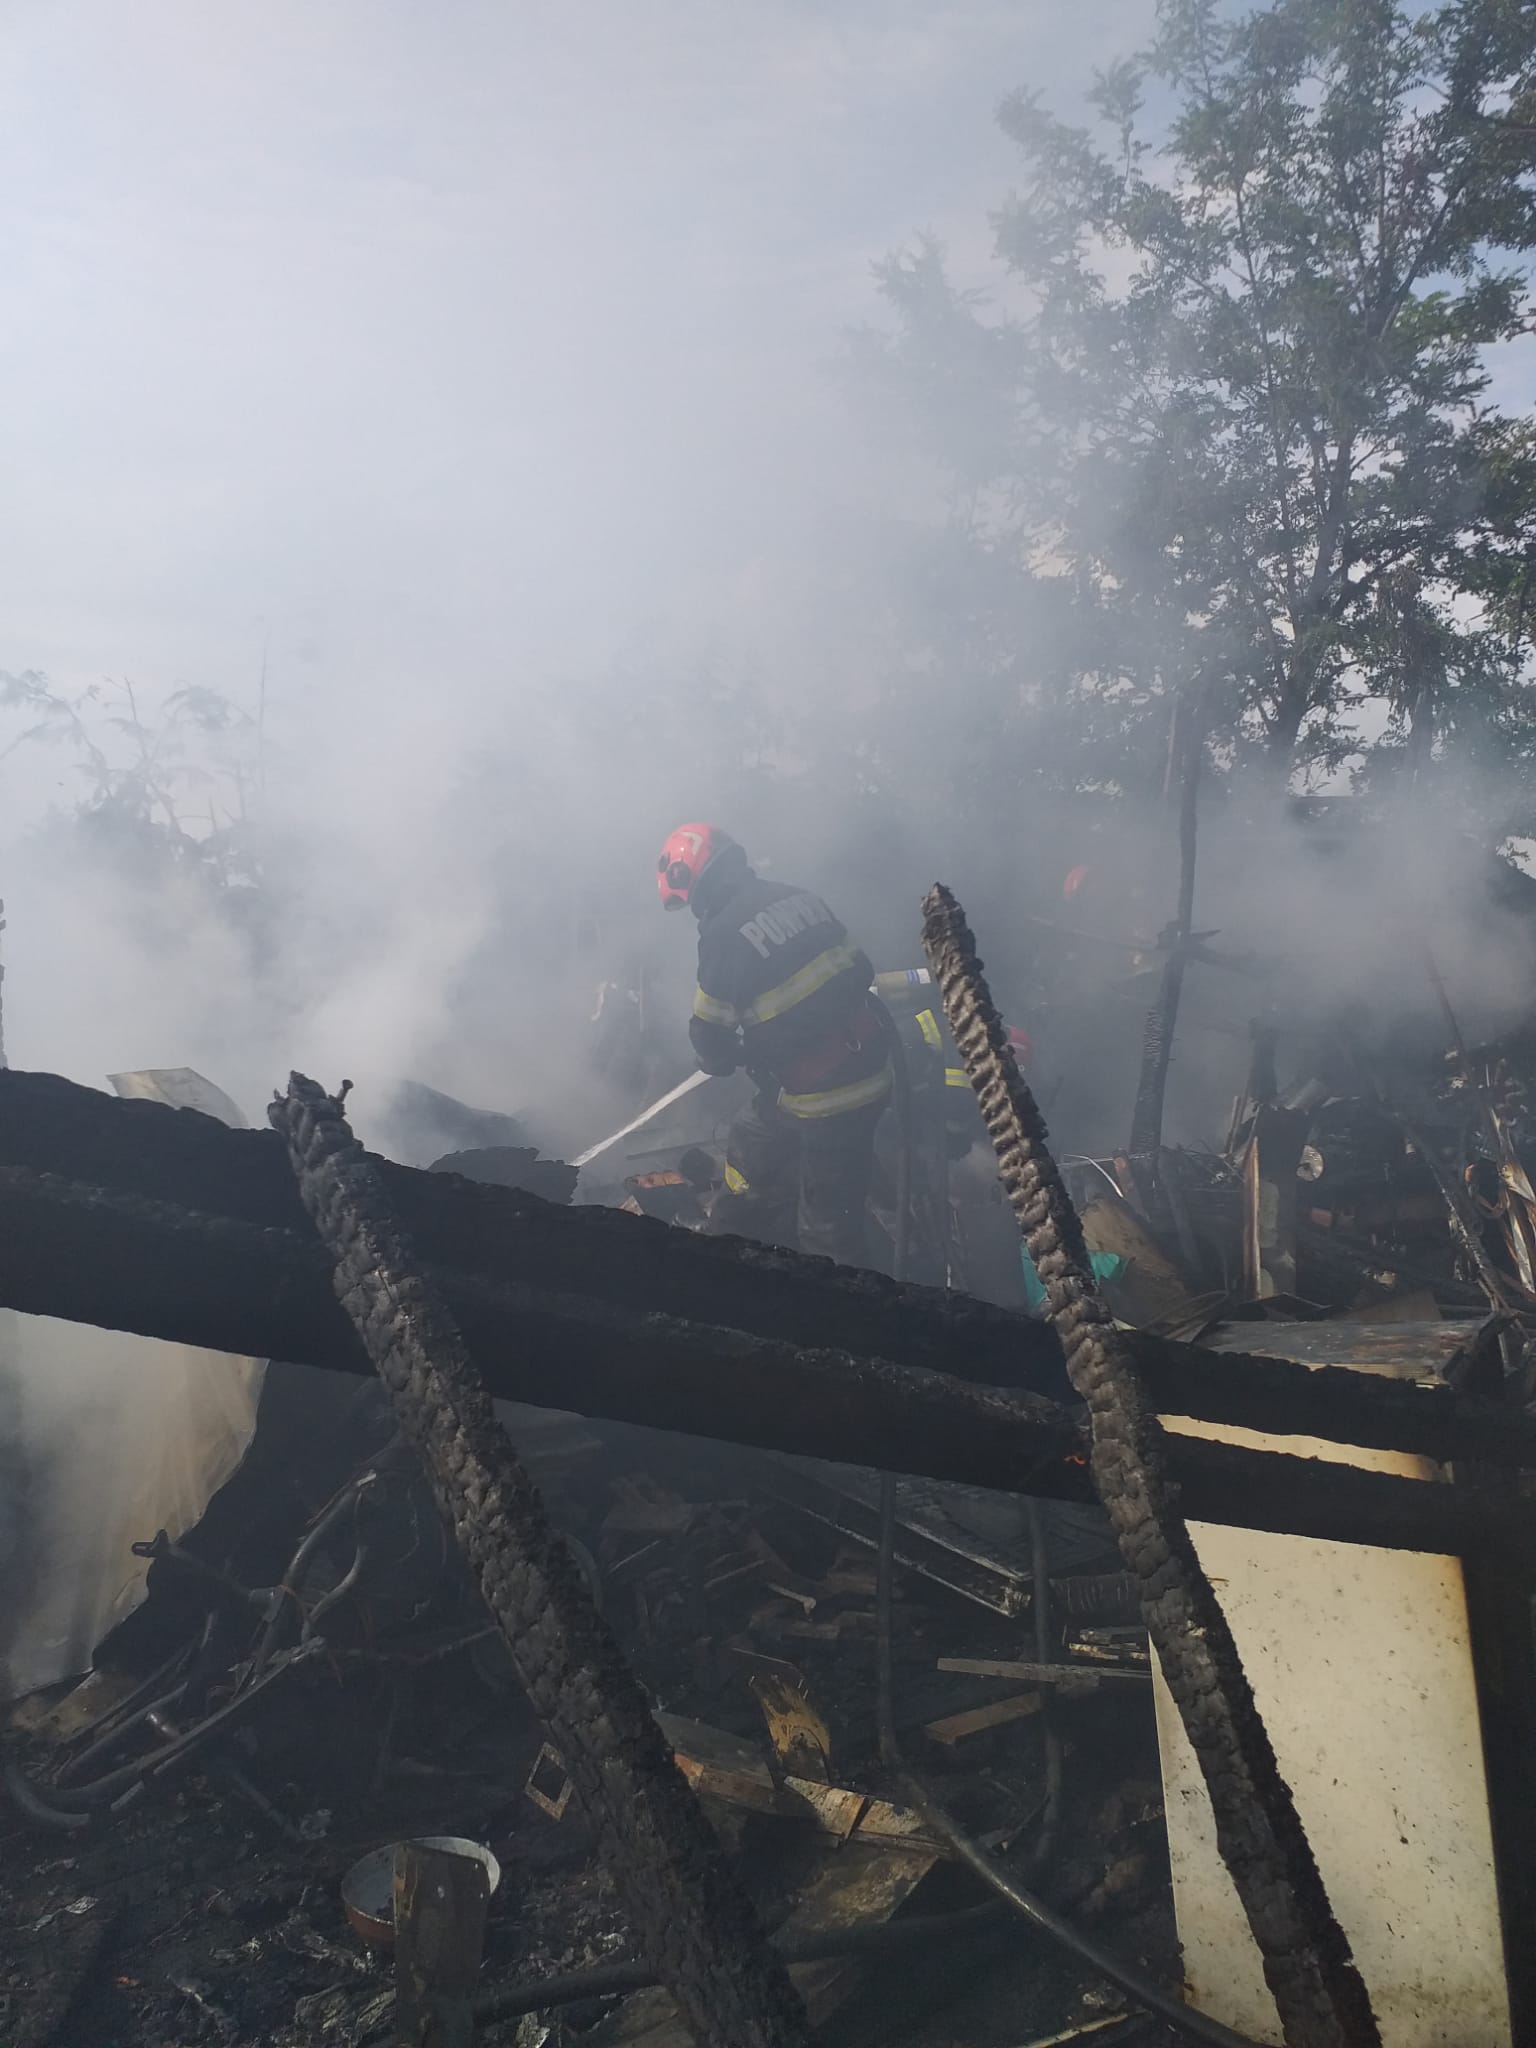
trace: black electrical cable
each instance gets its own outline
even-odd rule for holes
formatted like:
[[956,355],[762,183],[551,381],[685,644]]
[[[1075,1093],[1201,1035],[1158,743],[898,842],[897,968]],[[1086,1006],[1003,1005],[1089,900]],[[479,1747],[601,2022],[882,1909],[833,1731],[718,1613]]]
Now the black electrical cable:
[[12,1762],[4,1766],[3,1781],[7,1794],[21,1813],[38,1825],[62,1832],[80,1832],[91,1826],[94,1816],[87,1812],[66,1811],[49,1804]]
[[1259,2045],[1169,1993],[1142,1972],[1110,1955],[1013,1879],[1001,1865],[969,1837],[911,1774],[903,1771],[902,1784],[910,1802],[928,1827],[948,1840],[960,1858],[1024,1919],[1062,1946],[1146,2010],[1191,2039],[1210,2044],[1210,2048],[1259,2048]]
[[[948,1842],[963,1862],[1031,1925],[1048,1936],[1140,2005],[1187,2037],[1220,2048],[1259,2048],[1256,2044],[1170,1994],[1143,1973],[1111,1956],[1021,1885],[961,1828],[902,1761],[895,1723],[891,1648],[888,1640],[879,1646],[877,1705],[881,1759],[895,1769],[908,1802],[932,1832]],[[894,1560],[894,1490],[882,1485],[877,1588],[877,1633],[889,1631]]]
[[[881,1922],[776,1941],[774,1945],[786,1963],[797,1964],[852,1956],[931,1937],[948,1939],[958,1933],[997,1924],[1006,1917],[997,1901],[957,1911]],[[601,1965],[488,1992],[475,2002],[476,2018],[508,2017],[652,1988],[660,1981],[647,1963],[633,1961]]]

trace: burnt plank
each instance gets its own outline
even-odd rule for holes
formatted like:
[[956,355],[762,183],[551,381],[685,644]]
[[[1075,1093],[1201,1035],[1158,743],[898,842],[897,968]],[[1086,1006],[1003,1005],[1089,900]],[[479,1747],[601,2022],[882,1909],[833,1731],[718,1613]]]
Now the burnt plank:
[[[0,1242],[10,1306],[171,1337],[173,1321],[202,1332],[182,1339],[229,1349],[205,1315],[223,1298],[243,1301],[241,1349],[311,1360],[315,1340],[334,1352],[343,1323],[316,1293],[322,1271],[272,1131],[234,1131],[208,1117],[144,1100],[123,1101],[52,1075],[0,1071],[0,1169],[15,1169],[3,1197],[11,1243]],[[594,1208],[571,1210],[527,1193],[381,1163],[381,1173],[426,1265],[464,1273],[466,1285],[507,1284],[652,1317],[740,1330],[795,1350],[810,1345],[1069,1399],[1058,1340],[1047,1325],[959,1294],[896,1283],[786,1251],[677,1230],[657,1221]],[[1440,1389],[1272,1357],[1230,1356],[1137,1334],[1132,1348],[1162,1411],[1279,1434],[1294,1434],[1442,1459],[1470,1457],[1536,1466],[1536,1420]],[[37,1174],[101,1189],[118,1204],[119,1225],[102,1224],[90,1254],[61,1237],[63,1209],[27,1220]],[[160,1248],[173,1241],[194,1213],[201,1219],[200,1267],[167,1284],[155,1272]],[[129,1229],[127,1212],[137,1200],[164,1205],[158,1220]],[[224,1224],[274,1236],[266,1245],[218,1234]],[[312,1333],[304,1351],[283,1335],[295,1318]],[[1443,1361],[1440,1340],[1425,1347],[1428,1373]],[[1390,1339],[1398,1358],[1414,1337]],[[240,1281],[251,1260],[258,1289]],[[1271,1341],[1253,1324],[1251,1342]]]
[[[1092,1499],[1076,1415],[1044,1398],[850,1352],[798,1347],[745,1332],[438,1268],[432,1270],[495,1397],[756,1446],[1075,1502]],[[0,1304],[190,1344],[363,1373],[367,1368],[312,1241],[0,1167]],[[1398,1547],[1461,1552],[1483,1541],[1528,1554],[1535,1511],[1521,1502],[1493,1512],[1454,1488],[1178,1437],[1170,1450],[1191,1518]]]
[[414,1842],[401,1842],[395,1849],[394,1880],[396,1988],[396,2039],[401,2048],[471,2048],[474,2035],[474,1998],[481,1963],[488,1896],[486,1866],[473,1858]]

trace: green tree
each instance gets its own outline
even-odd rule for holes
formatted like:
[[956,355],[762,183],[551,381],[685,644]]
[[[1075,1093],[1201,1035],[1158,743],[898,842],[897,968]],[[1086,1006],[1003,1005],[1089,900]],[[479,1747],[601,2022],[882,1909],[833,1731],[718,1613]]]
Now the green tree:
[[[1529,253],[1536,244],[1536,9],[1520,0],[1463,0],[1417,20],[1389,0],[1285,0],[1238,20],[1215,0],[1165,0],[1151,51],[1096,78],[1094,131],[1067,125],[1027,92],[1007,99],[998,118],[1023,155],[1027,182],[995,217],[998,252],[1019,288],[1020,311],[1002,318],[951,286],[932,244],[890,259],[879,276],[896,332],[857,338],[852,365],[863,388],[893,397],[946,467],[953,514],[939,554],[972,601],[927,608],[930,658],[956,681],[1002,683],[1014,727],[1050,739],[1072,778],[1144,785],[1163,774],[1170,696],[1196,691],[1220,760],[1261,760],[1278,778],[1337,763],[1359,747],[1352,724],[1367,696],[1389,709],[1376,775],[1459,751],[1480,759],[1530,753],[1535,729],[1522,681],[1536,626],[1536,438],[1490,402],[1489,348],[1531,334]],[[1160,146],[1146,139],[1146,108],[1159,109]],[[972,564],[966,579],[952,570],[957,541]]]
[[91,843],[149,875],[155,868],[196,874],[222,889],[254,887],[261,877],[251,832],[252,811],[265,775],[265,745],[258,721],[222,693],[201,686],[180,685],[163,701],[156,717],[146,716],[133,684],[124,678],[66,691],[39,671],[0,672],[0,761],[38,746],[59,747],[72,757],[71,767],[83,793],[65,820]]
[[39,671],[0,672],[0,789],[6,773],[23,774],[28,757],[44,747],[64,755],[77,800],[54,805],[31,825],[32,837],[49,858],[134,885],[142,921],[165,930],[209,912],[261,954],[276,901],[291,892],[299,855],[288,849],[276,862],[260,804],[270,750],[260,721],[221,693],[198,685],[180,685],[149,710],[130,681],[116,679],[67,690]]

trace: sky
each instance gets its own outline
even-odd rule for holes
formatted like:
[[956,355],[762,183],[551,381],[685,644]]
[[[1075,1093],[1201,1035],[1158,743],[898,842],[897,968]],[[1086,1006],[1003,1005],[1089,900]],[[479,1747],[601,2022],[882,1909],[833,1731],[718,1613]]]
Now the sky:
[[872,314],[871,261],[921,228],[949,239],[962,274],[987,267],[987,210],[1007,190],[1011,157],[991,115],[1002,92],[1024,82],[1075,98],[1091,64],[1134,46],[1151,18],[1147,0],[1089,0],[1066,16],[1043,0],[850,0],[838,7],[783,0],[454,0],[434,10],[397,0],[140,0],[8,0],[0,14],[0,215],[7,290],[0,328],[0,552],[6,588],[0,666],[72,677],[110,672],[248,688],[268,640],[275,688],[400,690],[449,667],[501,688],[519,660],[609,648],[645,622],[773,609],[775,578],[816,553],[848,487],[839,438],[850,431],[823,369],[843,325]]

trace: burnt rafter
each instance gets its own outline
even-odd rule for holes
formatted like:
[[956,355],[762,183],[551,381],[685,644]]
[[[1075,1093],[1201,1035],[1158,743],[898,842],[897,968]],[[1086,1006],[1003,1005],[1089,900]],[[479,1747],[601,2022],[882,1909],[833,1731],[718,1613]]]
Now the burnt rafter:
[[964,913],[949,891],[936,886],[924,902],[924,947],[995,1152],[1003,1185],[1047,1294],[1048,1314],[1061,1335],[1069,1373],[1091,1417],[1091,1473],[1119,1542],[1124,1568],[1138,1584],[1144,1621],[1210,1797],[1218,1848],[1246,1913],[1288,2041],[1296,2048],[1368,2048],[1380,2039],[1375,2016],[1276,1758],[1227,1621],[1191,1540],[1169,1444],[1141,1373],[1095,1286],[1082,1229],[1048,1146],[1043,1119],[1021,1074],[988,989]]
[[[563,1209],[515,1192],[379,1163],[382,1179],[496,1396],[731,1441],[1073,1500],[1091,1499],[1076,1408],[1001,1382],[1015,1359],[1022,1379],[1065,1388],[1055,1334],[1005,1310],[729,1240],[709,1240],[615,1212]],[[0,1305],[203,1346],[358,1372],[367,1365],[332,1296],[325,1263],[296,1199],[277,1134],[233,1131],[197,1113],[113,1098],[50,1076],[0,1073]],[[1442,1456],[1519,1459],[1529,1424],[1489,1403],[1356,1374],[1134,1340],[1162,1411]],[[1472,1491],[1178,1438],[1170,1451],[1192,1518],[1403,1547],[1462,1551],[1485,1539],[1511,1555],[1536,1555],[1536,1515],[1522,1502],[1492,1508]]]
[[597,1611],[593,1597],[501,1428],[449,1306],[416,1261],[374,1164],[353,1137],[338,1102],[296,1074],[268,1114],[286,1140],[295,1181],[333,1273],[335,1296],[391,1399],[400,1427],[421,1458],[435,1497],[500,1631],[527,1695],[554,1738],[595,1831],[598,1845],[651,1962],[701,2039],[729,2048],[797,2048],[810,2042],[810,2028],[780,1957],[768,1946],[751,1907],[708,1822],[674,1765],[647,1698]]
[[[962,1295],[893,1282],[779,1249],[680,1231],[654,1220],[596,1208],[570,1210],[522,1191],[379,1162],[383,1180],[426,1264],[492,1283],[651,1317],[736,1330],[795,1351],[807,1344],[955,1376],[981,1386],[1021,1387],[1056,1400],[1070,1398],[1058,1336],[1048,1325]],[[231,1300],[265,1304],[274,1340],[315,1303],[315,1252],[273,1132],[237,1131],[190,1110],[113,1097],[53,1075],[0,1071],[0,1166],[8,1224],[27,1233],[29,1256],[0,1240],[5,1285],[50,1297],[39,1313],[71,1316],[61,1297],[72,1288],[97,1307],[74,1312],[76,1319],[139,1328],[108,1313],[117,1292],[166,1316],[179,1312],[174,1289],[147,1273],[51,1270],[72,1247],[61,1237],[51,1259],[47,1224],[26,1221],[47,1177],[62,1216],[64,1183],[107,1196],[98,1250],[108,1250],[108,1222],[143,1202],[137,1236],[147,1252],[182,1228],[212,1245],[222,1224],[245,1226],[245,1235],[226,1239],[228,1265],[251,1260],[253,1287],[236,1287]],[[1498,1404],[1379,1376],[1199,1348],[1137,1334],[1130,1340],[1162,1413],[1445,1459],[1470,1458],[1536,1468],[1536,1419]],[[200,1336],[212,1347],[289,1356],[280,1343]],[[191,1273],[188,1304],[218,1297]]]
[[[1068,1395],[1059,1346],[1049,1331],[1027,1319],[962,1296],[914,1287],[777,1248],[676,1230],[665,1223],[604,1208],[567,1208],[523,1191],[382,1162],[378,1165],[391,1200],[427,1263],[646,1312],[660,1311],[799,1345],[808,1340],[995,1384],[1023,1384],[1041,1393]],[[274,1132],[232,1130],[208,1117],[145,1100],[122,1100],[45,1073],[0,1074],[0,1164],[305,1239],[309,1237]]]

